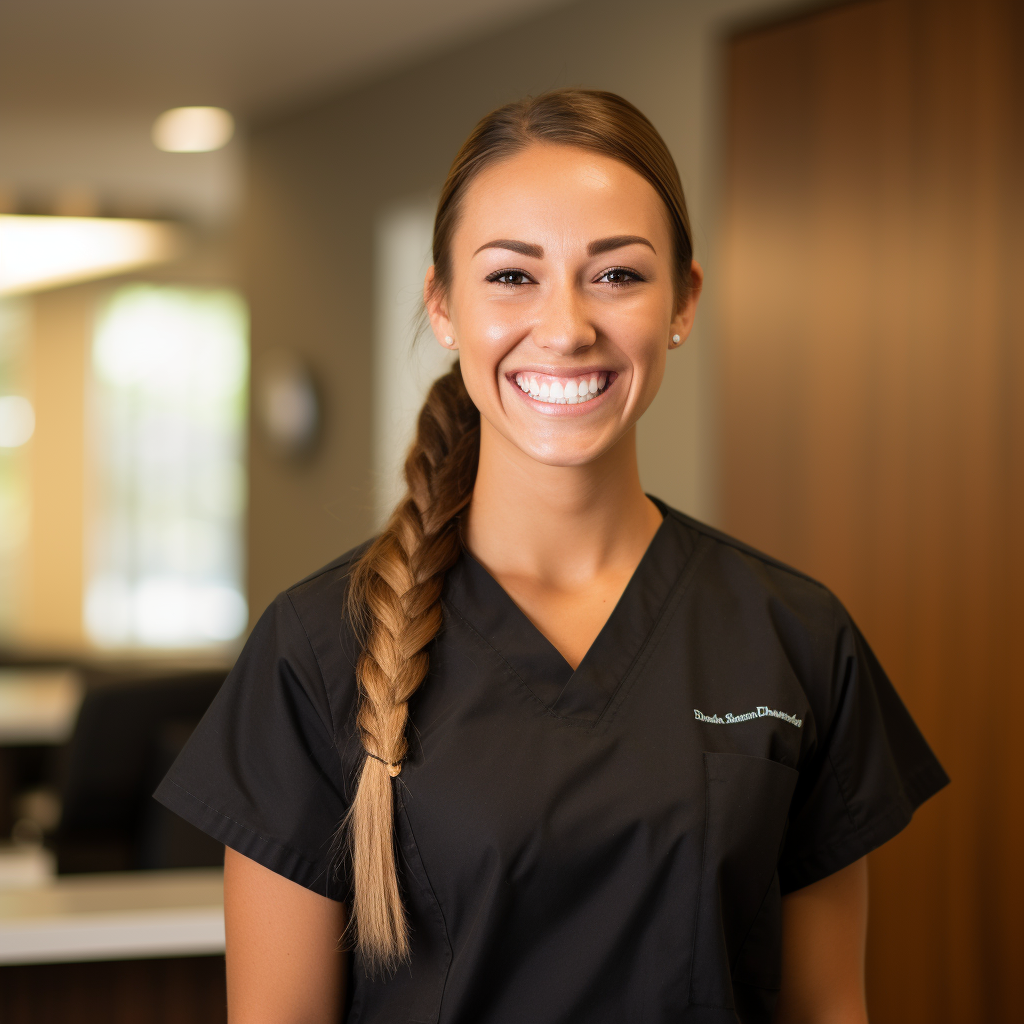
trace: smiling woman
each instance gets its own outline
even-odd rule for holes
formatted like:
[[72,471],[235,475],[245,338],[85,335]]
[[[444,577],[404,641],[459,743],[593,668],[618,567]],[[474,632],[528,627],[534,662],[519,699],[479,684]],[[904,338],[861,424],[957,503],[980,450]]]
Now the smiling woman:
[[[279,596],[257,626],[228,682],[156,795],[225,845],[229,1006],[235,1022],[428,1020],[464,1024],[675,1022],[864,1021],[863,964],[867,884],[864,855],[899,831],[946,778],[846,611],[824,587],[644,494],[637,467],[635,426],[659,390],[668,354],[690,334],[701,288],[679,176],[659,134],[637,109],[611,93],[565,90],[500,108],[480,122],[454,161],[439,202],[424,301],[436,339],[460,361],[431,387],[405,467],[408,489],[380,535]],[[353,956],[337,952],[343,930]]]

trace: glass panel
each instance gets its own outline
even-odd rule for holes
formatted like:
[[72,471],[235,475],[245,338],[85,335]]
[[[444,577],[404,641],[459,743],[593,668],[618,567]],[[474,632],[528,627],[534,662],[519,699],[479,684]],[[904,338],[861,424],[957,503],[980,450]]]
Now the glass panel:
[[245,628],[243,516],[246,502],[245,445],[248,390],[248,321],[244,301],[232,291],[134,284],[116,292],[98,317],[92,350],[91,437],[94,494],[85,607],[85,629],[96,643],[109,646],[196,646],[235,639]]

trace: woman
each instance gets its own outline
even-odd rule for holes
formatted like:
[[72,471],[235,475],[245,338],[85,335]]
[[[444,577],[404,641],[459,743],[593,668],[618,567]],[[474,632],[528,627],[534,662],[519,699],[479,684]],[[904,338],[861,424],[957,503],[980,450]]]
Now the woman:
[[660,135],[634,107],[610,93],[564,90],[502,108],[481,121],[456,158],[439,202],[425,301],[434,334],[460,361],[431,388],[406,465],[408,492],[381,535],[280,595],[257,625],[233,672],[157,796],[224,844],[229,1009],[232,1022],[435,1022],[484,1023],[866,1021],[863,975],[867,896],[866,854],[905,826],[917,806],[948,781],[857,630],[835,598],[818,584],[644,495],[637,470],[635,425],[659,389],[667,355],[689,335],[701,288],[679,176]]

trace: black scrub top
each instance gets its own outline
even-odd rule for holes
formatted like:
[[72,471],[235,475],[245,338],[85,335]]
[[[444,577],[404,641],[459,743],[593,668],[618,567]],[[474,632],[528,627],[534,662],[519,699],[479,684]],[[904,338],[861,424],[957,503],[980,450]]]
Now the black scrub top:
[[[410,703],[409,755],[394,785],[400,877],[411,930],[412,961],[389,977],[369,977],[356,957],[347,992],[345,1024],[595,1024],[770,1021],[780,980],[781,897],[849,865],[902,830],[916,807],[949,781],[859,632],[835,596],[814,581],[659,503],[665,519],[608,621],[575,672],[468,551],[446,576],[443,629],[431,646],[429,674]],[[350,553],[279,596],[258,622],[232,673],[155,796],[168,807],[231,848],[321,895],[346,902],[352,885],[335,841],[364,757],[355,724],[357,647],[343,617]]]

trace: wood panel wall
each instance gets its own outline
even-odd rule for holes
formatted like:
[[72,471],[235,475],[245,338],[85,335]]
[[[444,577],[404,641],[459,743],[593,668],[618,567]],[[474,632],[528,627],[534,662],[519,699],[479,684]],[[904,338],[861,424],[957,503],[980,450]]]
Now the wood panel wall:
[[225,961],[223,955],[185,958],[9,966],[0,966],[0,1020],[5,1024],[227,1024]]
[[868,963],[869,1002],[875,1024],[1024,1021],[1024,306],[1024,4],[1010,0],[878,0],[856,3],[739,36],[730,43],[722,353],[722,516],[724,528],[824,581],[848,604],[952,778],[952,785],[923,808],[907,831],[871,857],[872,900]]

